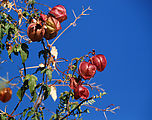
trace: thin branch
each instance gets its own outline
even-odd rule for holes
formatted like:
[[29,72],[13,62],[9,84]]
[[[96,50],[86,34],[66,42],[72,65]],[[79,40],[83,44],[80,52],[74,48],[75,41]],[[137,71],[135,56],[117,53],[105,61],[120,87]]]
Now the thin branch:
[[85,102],[94,98],[95,97],[92,97],[84,100],[76,107],[70,112],[63,117],[64,118],[62,118],[58,120],[62,120],[69,116],[78,108]]
[[104,118],[105,116],[106,120],[108,120],[108,119],[105,112],[103,112],[104,114]]
[[81,16],[86,15],[85,12],[92,9],[90,9],[90,6],[89,6],[88,8],[84,10],[84,8],[81,13],[77,18],[76,16],[74,12],[75,11],[73,11],[75,18],[75,20],[66,27],[58,36],[51,44],[51,47],[58,39],[67,29],[73,25],[75,25],[77,21]]
[[24,76],[26,76],[26,68],[25,63],[23,63],[24,71]]
[[50,11],[51,9],[51,7],[47,5],[41,3],[35,2],[37,4],[45,6],[49,8]]
[[72,11],[74,15],[75,19],[77,18],[75,13],[73,9]]
[[10,115],[14,115],[13,114],[16,110],[20,104],[22,100],[20,100]]

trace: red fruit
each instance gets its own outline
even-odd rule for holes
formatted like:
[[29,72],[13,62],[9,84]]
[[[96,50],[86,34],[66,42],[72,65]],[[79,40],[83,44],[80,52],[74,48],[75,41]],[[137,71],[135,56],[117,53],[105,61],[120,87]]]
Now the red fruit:
[[80,98],[85,99],[87,99],[89,96],[89,90],[85,87],[81,85],[78,85],[74,90],[74,97],[76,100]]
[[12,91],[11,88],[4,88],[0,90],[0,100],[5,103],[9,101],[10,100],[12,95]]
[[59,20],[59,22],[62,22],[67,19],[67,16],[65,7],[62,5],[58,5],[54,7],[53,7],[49,13],[54,15],[57,20]]
[[36,42],[34,41],[39,41],[43,38],[45,31],[45,30],[42,25],[36,23],[32,23],[28,26],[27,33],[28,37],[32,40],[30,41]]
[[76,88],[78,84],[75,79],[76,78],[71,77],[73,78],[70,78],[70,85],[69,85],[71,89],[72,89]]
[[61,29],[62,29],[61,26],[60,22],[58,20],[51,16],[48,16],[47,20],[46,21],[46,27],[50,26],[49,27],[48,30],[49,28],[52,33]]
[[107,61],[104,55],[100,54],[98,55],[96,55],[91,58],[92,65],[93,63],[97,68],[97,70],[101,72],[102,71],[104,70],[107,64]]
[[47,40],[52,39],[57,36],[57,35],[58,32],[61,28],[62,30],[60,22],[58,20],[51,16],[48,16],[47,20],[46,21],[46,26],[45,35],[44,36]]
[[83,61],[83,62],[80,63],[79,68],[79,74],[82,78],[83,76],[83,79],[89,79],[93,77],[96,72],[96,66],[88,62]]
[[43,14],[40,13],[40,21],[41,19],[44,23],[47,19],[47,15]]
[[53,33],[50,34],[48,29],[46,29],[44,37],[48,40],[52,39],[56,37],[58,33],[57,31]]
[[70,80],[70,85],[69,85],[71,89],[75,89],[77,86],[82,84],[81,80],[77,79],[78,78],[71,77]]

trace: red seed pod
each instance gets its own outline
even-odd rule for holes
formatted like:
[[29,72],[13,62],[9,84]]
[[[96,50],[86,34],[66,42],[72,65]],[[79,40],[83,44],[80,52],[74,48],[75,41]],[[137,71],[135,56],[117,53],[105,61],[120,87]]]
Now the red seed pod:
[[107,61],[104,55],[100,54],[98,55],[96,55],[91,58],[92,65],[93,63],[97,68],[97,70],[101,72],[102,71],[104,70],[107,64]]
[[36,42],[34,41],[39,41],[44,37],[45,31],[45,30],[41,24],[33,23],[32,23],[28,26],[27,31],[27,33],[28,37],[32,40],[30,41]]
[[71,89],[73,89],[77,87],[78,85],[78,83],[77,83],[75,78],[71,77],[73,78],[70,78],[70,85],[69,85]]
[[47,20],[46,21],[46,26],[45,35],[44,36],[47,40],[52,39],[57,36],[57,35],[58,32],[61,28],[62,30],[60,22],[58,20],[51,16],[48,16]]
[[93,77],[95,75],[96,71],[96,66],[88,62],[83,61],[83,62],[80,63],[79,68],[79,75],[84,79],[89,79]]
[[12,95],[12,91],[11,88],[4,88],[0,90],[0,100],[5,103],[9,101],[10,100]]
[[70,85],[69,85],[71,89],[75,89],[77,86],[82,84],[81,80],[80,80],[77,78],[71,77],[70,80]]
[[58,33],[58,31],[55,32],[50,34],[48,29],[46,29],[44,37],[45,38],[48,40],[52,39],[56,37]]
[[49,27],[48,30],[49,28],[52,33],[61,29],[62,29],[61,26],[60,22],[58,20],[51,16],[48,16],[47,20],[46,21],[46,26]]
[[53,7],[49,13],[54,15],[57,20],[59,20],[60,23],[67,19],[67,16],[65,7],[62,5],[58,5],[54,7]]
[[89,90],[85,87],[81,85],[78,85],[74,90],[74,97],[76,100],[80,98],[85,99],[87,99],[89,96]]
[[44,23],[47,19],[47,15],[43,14],[40,13],[40,21],[41,19]]

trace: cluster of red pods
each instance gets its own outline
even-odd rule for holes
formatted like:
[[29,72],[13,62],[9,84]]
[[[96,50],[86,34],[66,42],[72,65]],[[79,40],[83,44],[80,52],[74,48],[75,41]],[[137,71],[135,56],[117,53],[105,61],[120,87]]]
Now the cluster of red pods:
[[[94,55],[94,56],[90,58],[89,62],[83,61],[80,63],[78,71],[79,71],[79,75],[84,79],[87,80],[88,78],[88,80],[92,78],[92,76],[93,78],[96,72],[96,70],[102,72],[105,68],[107,64],[107,61],[104,55],[100,54],[96,55]],[[80,79],[74,78],[72,77],[70,80],[70,88],[74,90],[74,97],[76,100],[80,98],[85,99],[87,99],[89,96],[89,90],[81,84],[83,83]]]
[[0,89],[0,101],[2,101],[4,103],[8,102],[11,98],[12,94],[12,92],[11,88],[4,88]]
[[48,40],[52,39],[57,36],[59,30],[62,29],[60,23],[67,19],[67,16],[65,7],[61,5],[58,5],[54,7],[49,11],[48,15],[42,14],[40,14],[40,18],[39,16],[38,20],[34,20],[33,18],[32,23],[30,23],[27,29],[27,33],[28,37],[32,40],[31,41],[35,42],[36,41],[41,41],[41,40],[43,37],[47,39]]

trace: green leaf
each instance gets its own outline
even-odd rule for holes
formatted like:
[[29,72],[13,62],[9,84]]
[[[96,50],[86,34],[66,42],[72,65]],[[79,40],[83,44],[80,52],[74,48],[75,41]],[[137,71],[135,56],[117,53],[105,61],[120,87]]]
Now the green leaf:
[[20,100],[21,100],[23,95],[22,96],[22,92],[20,88],[17,92],[17,95]]
[[25,93],[25,91],[24,87],[22,87],[17,91],[17,95],[20,100],[22,100],[23,97]]
[[46,75],[48,76],[50,83],[52,79],[52,71],[49,69],[44,69],[41,71],[41,75],[42,73],[46,73]]
[[0,114],[0,119],[2,120],[6,120],[7,118],[8,117],[4,114]]
[[43,85],[42,88],[44,92],[43,95],[44,93],[44,100],[46,100],[50,94],[51,88],[46,85]]
[[18,53],[20,51],[21,47],[21,45],[20,44],[16,44],[12,47],[15,47],[13,49],[15,53]]
[[31,77],[30,73],[29,75],[28,73],[23,80],[24,83],[25,80],[29,80]]
[[52,71],[49,69],[46,70],[46,75],[48,76],[50,83],[52,79]]
[[46,49],[45,50],[41,50],[39,53],[39,59],[42,54],[43,56],[44,57],[42,58],[47,59],[47,54],[49,53],[50,55],[50,50]]
[[26,114],[28,110],[29,110],[33,107],[29,107],[29,108],[24,109],[23,113],[23,117],[25,117]]
[[27,115],[29,117],[35,113],[32,109],[31,111],[28,112]]
[[35,89],[37,77],[33,75],[32,76],[31,74],[30,79],[28,82],[30,93],[32,94]]
[[37,96],[36,90],[34,90],[31,95],[33,96],[33,97],[30,102],[34,102],[36,100]]
[[21,44],[20,54],[22,59],[22,63],[26,63],[25,62],[27,59],[29,54],[28,47],[24,42],[23,44]]
[[24,96],[25,92],[28,88],[27,84],[28,86],[28,80],[25,80],[22,87],[17,91],[17,95],[20,100],[22,100],[23,96]]
[[30,119],[35,120],[39,120],[39,117],[36,115],[35,115]]
[[73,103],[71,108],[72,110],[76,108],[78,106],[78,102],[74,102],[76,103]]
[[10,25],[7,23],[5,26],[5,32],[8,36],[8,30],[9,32]]

